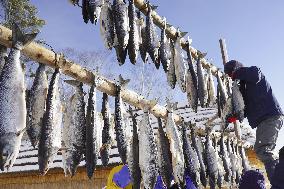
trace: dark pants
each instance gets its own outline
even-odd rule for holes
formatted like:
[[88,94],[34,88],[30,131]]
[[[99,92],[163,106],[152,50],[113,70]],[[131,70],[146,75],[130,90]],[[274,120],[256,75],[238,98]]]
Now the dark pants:
[[278,152],[275,152],[275,148],[277,139],[278,138],[278,134],[283,124],[283,116],[273,116],[263,121],[257,126],[256,135],[256,140],[254,148],[257,155],[260,160],[264,163],[269,180],[271,181],[275,168],[275,167],[278,162]]

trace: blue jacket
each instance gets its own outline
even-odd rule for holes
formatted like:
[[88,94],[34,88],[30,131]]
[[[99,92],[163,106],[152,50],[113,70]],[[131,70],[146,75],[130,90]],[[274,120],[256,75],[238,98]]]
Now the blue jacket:
[[271,183],[272,187],[271,189],[284,189],[284,181],[283,177],[284,173],[284,160],[281,160],[281,158],[278,164],[277,164],[275,168],[274,175],[273,175]]
[[279,104],[273,93],[272,89],[270,85],[267,81],[264,75],[258,67],[254,66],[250,67],[242,67],[237,69],[234,73],[234,78],[241,80],[241,84],[240,89],[244,99],[245,105],[245,115],[248,119],[250,126],[253,128],[257,127],[259,123],[272,116],[283,115],[283,113]]

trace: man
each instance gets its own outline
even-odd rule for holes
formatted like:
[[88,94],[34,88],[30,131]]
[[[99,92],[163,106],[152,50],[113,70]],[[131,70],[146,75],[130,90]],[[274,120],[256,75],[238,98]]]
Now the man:
[[260,160],[264,163],[268,177],[270,181],[273,175],[275,167],[278,162],[278,158],[274,151],[276,143],[278,137],[278,133],[282,126],[283,122],[283,113],[280,106],[278,102],[273,94],[272,89],[270,85],[267,81],[264,75],[259,68],[255,66],[249,67],[245,67],[239,62],[235,60],[232,60],[225,64],[224,69],[225,73],[229,75],[233,80],[240,80],[240,90],[242,94],[245,104],[245,116],[248,120],[251,127],[253,128],[257,128],[256,133],[256,140],[254,148],[257,155]]
[[272,187],[271,189],[284,189],[284,181],[283,177],[284,173],[284,147],[282,147],[279,151],[279,162],[276,166],[274,174],[272,178],[272,183],[271,181]]

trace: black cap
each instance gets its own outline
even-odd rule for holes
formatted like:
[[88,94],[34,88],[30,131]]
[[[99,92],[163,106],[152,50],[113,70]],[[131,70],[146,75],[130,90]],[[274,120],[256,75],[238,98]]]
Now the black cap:
[[224,67],[224,72],[229,75],[234,71],[244,66],[243,65],[243,64],[235,60],[231,60],[225,64]]

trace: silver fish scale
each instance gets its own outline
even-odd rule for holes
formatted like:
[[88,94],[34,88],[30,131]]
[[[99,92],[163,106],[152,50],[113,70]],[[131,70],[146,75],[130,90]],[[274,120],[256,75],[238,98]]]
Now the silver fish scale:
[[188,67],[186,79],[186,87],[187,95],[189,102],[190,105],[192,109],[196,112],[197,112],[198,102],[198,87],[197,78],[193,65],[193,61],[191,53],[188,46],[187,54],[188,58]]
[[66,135],[69,137],[64,142],[66,150],[66,167],[69,172],[72,176],[75,174],[77,167],[79,164],[82,158],[84,152],[86,139],[86,125],[85,108],[84,95],[82,86],[82,82],[81,84],[75,87],[75,92],[71,98],[70,101],[70,107],[67,108],[67,112],[70,116],[68,122],[65,122],[65,123],[64,127],[68,127],[68,128]]
[[190,124],[191,134],[191,139],[193,148],[195,149],[198,157],[198,160],[200,164],[200,180],[203,186],[206,187],[207,183],[206,176],[206,171],[205,164],[202,153],[202,150],[197,143],[197,139],[196,136],[195,131],[192,124]]
[[4,66],[6,60],[5,60],[7,57],[7,47],[2,45],[0,45],[0,75],[1,73],[1,72]]
[[180,87],[181,91],[185,93],[186,91],[186,76],[187,64],[185,60],[183,50],[181,46],[181,41],[180,43],[181,38],[182,37],[178,36],[175,42],[175,50],[174,57],[175,73],[179,87]]
[[146,44],[147,39],[146,38],[146,27],[144,26],[142,26],[141,30],[141,34],[142,42],[139,47],[141,57],[143,62],[146,63],[148,59],[148,56]]
[[45,71],[45,65],[41,64],[40,64],[36,72],[36,75],[31,89],[29,92],[28,98],[29,106],[27,114],[28,112],[28,118],[26,119],[29,119],[27,126],[27,133],[34,148],[36,146],[38,142],[42,123],[42,119],[45,109],[45,104],[47,93],[48,88],[48,84],[47,75]]
[[128,9],[126,3],[125,4],[123,0],[114,0],[113,3],[113,16],[115,25],[115,29],[117,36],[118,44],[122,49],[126,49],[126,48],[128,44],[129,36],[129,32],[128,13]]
[[88,10],[89,18],[92,24],[97,23],[97,21],[99,18],[101,10],[100,0],[87,0],[89,1],[88,4]]
[[230,139],[228,137],[227,141],[226,145],[227,145],[228,152],[230,160],[231,166],[232,175],[231,178],[231,184],[233,185],[235,183],[236,177],[237,176],[236,173],[236,163],[235,156],[234,156],[232,148],[230,143]]
[[112,7],[109,1],[110,0],[105,0],[104,4],[102,5],[100,19],[100,32],[104,42],[105,47],[108,49],[112,49],[114,41],[114,34],[115,36],[114,29],[114,24]]
[[170,61],[168,68],[167,77],[167,81],[169,85],[172,89],[174,89],[176,84],[177,79],[176,76],[175,71],[174,56],[175,52],[174,48],[174,44],[173,41],[169,40],[171,56]]
[[215,102],[216,98],[215,95],[216,97],[215,92],[215,87],[213,78],[210,66],[207,70],[208,76],[207,86],[208,96],[207,104],[209,107],[213,105]]
[[128,52],[129,58],[132,64],[135,64],[138,57],[139,45],[139,36],[138,32],[137,23],[138,20],[136,16],[135,8],[134,4],[134,0],[129,0],[128,12],[129,20],[129,25],[130,29],[129,34],[128,48]]
[[2,70],[0,78],[0,92],[1,96],[0,101],[0,136],[1,156],[6,155],[6,162],[3,157],[1,157],[2,161],[0,167],[4,169],[3,166],[12,167],[18,155],[23,134],[23,133],[18,136],[17,137],[17,133],[23,130],[26,126],[26,110],[25,91],[25,87],[24,74],[21,66],[20,59],[20,50],[12,48],[10,51],[7,61]]
[[158,159],[159,171],[163,181],[168,188],[170,188],[171,184],[171,179],[173,171],[171,160],[171,156],[169,140],[166,135],[166,134],[163,129],[162,122],[160,118],[158,118],[158,131],[157,135],[158,141]]
[[221,160],[221,156],[218,155],[220,154],[218,150],[217,139],[215,136],[213,139],[214,140],[214,144],[215,152],[217,159],[218,173],[217,184],[220,189],[222,187],[224,178],[225,172],[222,159]]
[[173,108],[172,104],[168,102],[167,108],[168,110],[168,117],[166,127],[166,132],[169,139],[170,145],[170,149],[172,154],[172,158],[173,172],[175,182],[179,184],[183,183],[184,173],[184,162],[185,164],[184,157],[182,143],[182,141],[180,137],[180,134],[174,120],[173,115]]
[[158,69],[160,64],[159,63],[159,43],[157,37],[155,25],[154,26],[152,15],[152,10],[151,5],[150,7],[148,3],[148,12],[146,18],[146,26],[145,30],[146,36],[146,43],[145,43],[147,51],[156,67]]
[[110,115],[108,99],[108,95],[105,93],[103,93],[103,97],[101,113],[102,113],[103,119],[104,124],[102,132],[102,142],[103,146],[100,151],[101,159],[103,165],[106,166],[108,163],[109,159],[109,155],[111,144],[110,127]]
[[200,182],[200,166],[197,154],[194,148],[192,148],[191,144],[189,141],[189,139],[185,129],[184,126],[182,130],[183,142],[183,149],[185,161],[186,168],[186,172],[188,172],[190,177],[193,181],[195,185],[195,186],[199,186]]
[[205,156],[207,167],[209,177],[209,181],[210,187],[215,187],[217,183],[218,173],[218,166],[217,161],[218,161],[216,156],[214,147],[212,146],[212,142],[210,136],[210,132],[207,131],[205,146]]
[[250,170],[250,166],[246,156],[245,153],[243,146],[240,146],[240,153],[242,161],[242,166],[244,170],[242,171],[245,172],[247,171]]
[[170,49],[168,41],[166,34],[166,23],[165,26],[162,28],[161,33],[161,38],[159,51],[161,64],[162,64],[165,74],[166,73],[168,72],[168,67],[170,63],[170,57],[171,59],[170,53]]
[[41,174],[45,174],[53,162],[54,158],[61,146],[61,132],[62,114],[62,110],[60,98],[60,93],[58,87],[59,74],[59,70],[57,68],[52,76],[49,86],[47,98],[46,103],[46,110],[43,117],[42,128],[40,134],[38,149],[38,157],[39,169]]
[[237,168],[237,176],[236,183],[239,183],[242,173],[243,168],[242,167],[242,159],[239,153],[238,149],[238,145],[236,142],[235,147],[235,153]]
[[[19,60],[20,56],[20,51],[12,48],[9,54],[7,62],[4,67],[1,74],[0,79],[0,92],[1,96],[0,101],[1,107],[4,109],[0,113],[0,135],[10,132],[16,133],[20,131],[26,127],[25,123],[26,121],[26,114],[25,89],[24,76],[22,68]],[[13,96],[13,98],[10,97]]]
[[139,163],[141,171],[142,179],[144,184],[144,188],[149,189],[150,189],[154,188],[158,174],[157,157],[157,150],[156,141],[155,141],[153,129],[150,122],[149,115],[148,111],[144,110],[144,113],[141,121],[139,127],[140,132],[139,133]]
[[127,144],[125,132],[125,127],[123,121],[121,106],[123,106],[121,96],[121,87],[117,85],[117,89],[115,99],[115,128],[117,145],[119,154],[122,161],[125,165],[127,162]]
[[225,147],[224,138],[224,134],[222,133],[220,141],[220,155],[222,159],[223,163],[223,165],[225,172],[224,178],[226,182],[230,182],[231,180],[232,173],[231,168],[230,161],[226,146]]
[[82,13],[83,19],[85,23],[88,23],[89,19],[88,8],[88,4],[89,0],[82,0]]
[[237,84],[237,80],[235,80],[233,84],[232,91],[232,100],[233,114],[237,117],[240,122],[242,122],[244,118],[244,112],[245,106],[242,94],[241,94],[238,83]]
[[132,161],[128,160],[128,166],[130,170],[131,175],[133,179],[133,189],[140,189],[141,179],[141,172],[139,164],[139,138],[137,125],[136,116],[138,115],[133,115],[133,112],[130,113],[132,118],[133,132],[132,138],[131,145]]
[[221,79],[220,74],[219,76],[219,71],[217,74],[217,80],[220,91],[221,106],[225,106],[223,105],[225,104],[228,97],[226,92],[225,89],[223,82]]
[[[98,156],[96,152],[97,152],[97,148],[96,143],[98,139],[96,136],[97,129],[98,125],[96,124],[97,119],[96,114],[97,116],[96,109],[96,86],[92,85],[89,92],[88,102],[87,106],[86,121],[86,137],[85,156],[87,174],[89,178],[92,178],[97,162]],[[103,158],[102,161],[103,163]]]
[[205,83],[203,69],[201,63],[200,58],[198,58],[197,63],[197,69],[198,85],[198,96],[200,104],[201,107],[204,108],[206,104],[207,96],[206,84]]

